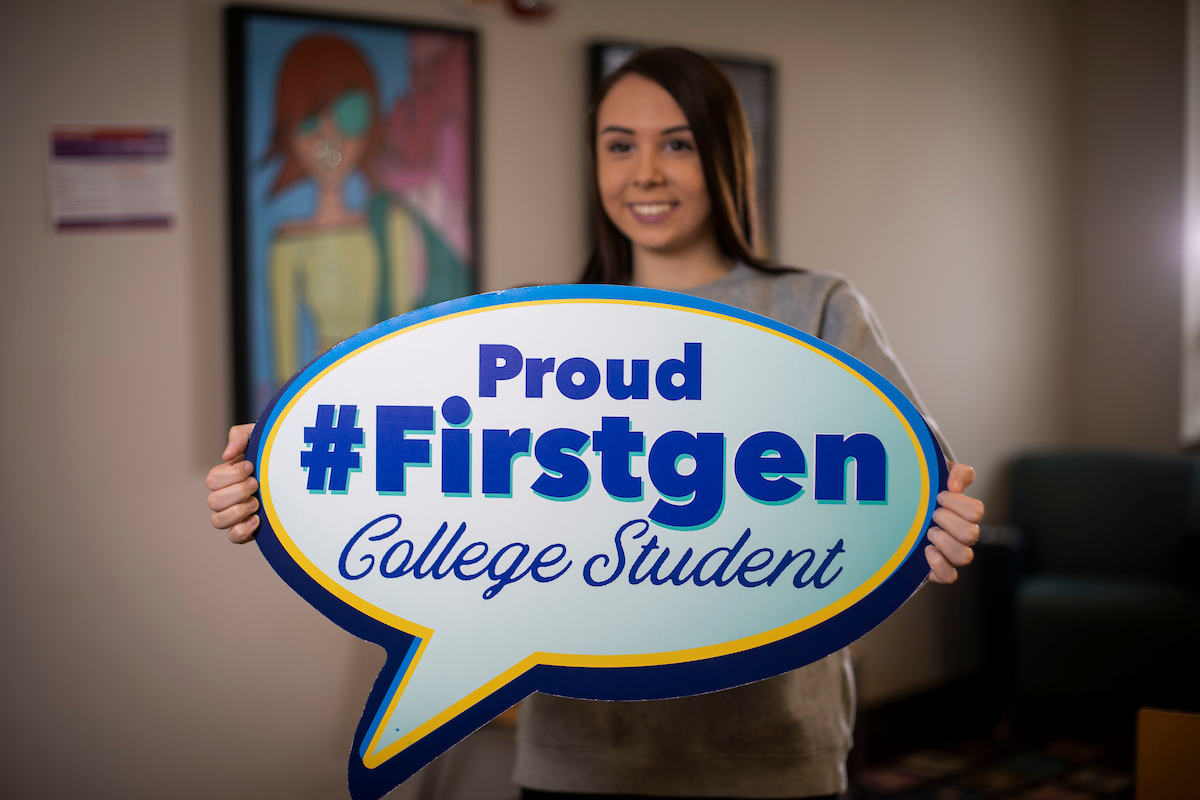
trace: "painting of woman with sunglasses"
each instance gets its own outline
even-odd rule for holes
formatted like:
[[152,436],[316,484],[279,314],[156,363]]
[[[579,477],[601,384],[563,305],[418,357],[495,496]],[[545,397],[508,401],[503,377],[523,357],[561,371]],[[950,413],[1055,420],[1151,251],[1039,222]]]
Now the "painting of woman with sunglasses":
[[407,36],[408,85],[390,109],[382,109],[374,73],[356,43],[341,35],[314,32],[295,41],[278,70],[272,131],[264,162],[277,170],[267,194],[274,200],[302,181],[310,183],[302,215],[279,217],[270,239],[264,273],[274,384],[279,387],[301,366],[337,342],[391,316],[472,292],[468,165],[469,99],[467,95],[468,56],[464,42],[432,32],[415,32]]

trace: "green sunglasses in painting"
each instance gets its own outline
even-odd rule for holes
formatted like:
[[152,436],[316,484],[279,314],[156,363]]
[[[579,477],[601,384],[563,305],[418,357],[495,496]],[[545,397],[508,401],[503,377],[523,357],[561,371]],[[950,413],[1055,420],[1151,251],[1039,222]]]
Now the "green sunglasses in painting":
[[[344,136],[353,137],[365,135],[371,126],[371,106],[369,94],[363,90],[351,90],[340,95],[329,108],[339,132]],[[320,125],[320,114],[315,114],[297,123],[296,130],[302,136],[312,135]]]

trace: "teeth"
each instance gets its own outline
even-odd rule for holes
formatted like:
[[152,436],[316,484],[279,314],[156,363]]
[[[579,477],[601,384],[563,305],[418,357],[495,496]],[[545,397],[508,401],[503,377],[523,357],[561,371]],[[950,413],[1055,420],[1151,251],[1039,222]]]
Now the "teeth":
[[644,216],[653,216],[666,213],[671,209],[671,203],[639,203],[631,204],[631,208],[636,214]]

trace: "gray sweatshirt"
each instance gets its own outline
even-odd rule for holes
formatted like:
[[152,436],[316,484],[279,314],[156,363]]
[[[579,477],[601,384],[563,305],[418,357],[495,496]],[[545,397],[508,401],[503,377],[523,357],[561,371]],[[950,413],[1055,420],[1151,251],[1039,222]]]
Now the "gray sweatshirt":
[[[545,791],[687,797],[792,798],[840,793],[847,788],[845,762],[852,743],[855,693],[848,653],[844,649],[810,665],[770,679],[716,693],[670,700],[635,702],[596,702],[533,694],[522,705],[519,718],[517,759],[513,780],[523,787]],[[863,298],[841,276],[803,271],[772,275],[738,264],[727,276],[689,292],[775,319],[813,335],[860,359],[902,390],[925,413],[886,340],[875,314]]]

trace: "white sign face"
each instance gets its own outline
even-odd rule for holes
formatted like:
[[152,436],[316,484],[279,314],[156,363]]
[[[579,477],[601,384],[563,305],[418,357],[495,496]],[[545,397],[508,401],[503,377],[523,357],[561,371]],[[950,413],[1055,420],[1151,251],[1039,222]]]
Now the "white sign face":
[[610,286],[540,287],[467,298],[393,319],[343,343],[302,371],[265,411],[250,445],[261,482],[263,552],[288,583],[343,628],[387,647],[390,658],[368,702],[350,763],[354,796],[378,797],[471,731],[532,691],[601,699],[650,699],[713,691],[774,675],[816,660],[858,638],[906,600],[927,572],[920,546],[933,510],[943,461],[925,423],[899,391],[852,358],[796,330],[728,306],[671,293]]

